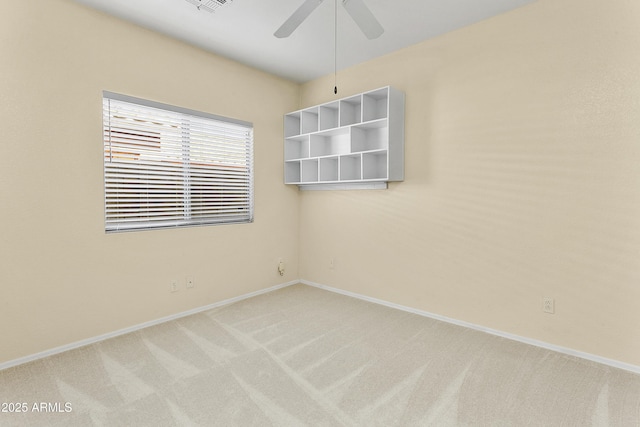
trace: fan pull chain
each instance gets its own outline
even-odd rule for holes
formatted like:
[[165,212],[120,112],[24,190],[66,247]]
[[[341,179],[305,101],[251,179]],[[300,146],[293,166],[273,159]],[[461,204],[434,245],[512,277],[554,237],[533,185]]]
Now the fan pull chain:
[[334,94],[337,94],[337,0],[335,0],[334,3]]

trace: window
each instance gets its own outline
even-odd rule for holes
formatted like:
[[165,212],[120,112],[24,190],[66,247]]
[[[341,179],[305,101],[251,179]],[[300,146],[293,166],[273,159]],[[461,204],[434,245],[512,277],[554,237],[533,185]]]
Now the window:
[[226,223],[252,222],[253,218],[253,124],[104,91],[103,98],[105,214],[105,230],[109,232]]

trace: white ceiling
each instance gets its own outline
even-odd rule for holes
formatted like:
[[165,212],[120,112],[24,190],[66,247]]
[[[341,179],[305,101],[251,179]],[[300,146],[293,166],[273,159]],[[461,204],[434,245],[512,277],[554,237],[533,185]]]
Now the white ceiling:
[[[272,34],[305,0],[234,0],[212,13],[201,11],[185,0],[74,0],[86,5],[256,68],[299,82],[305,82],[334,72],[334,0],[325,0],[289,38],[279,39]],[[364,0],[385,29],[385,34],[374,40],[367,40],[338,1],[338,35],[337,66],[339,70],[508,11],[535,1],[534,0]]]

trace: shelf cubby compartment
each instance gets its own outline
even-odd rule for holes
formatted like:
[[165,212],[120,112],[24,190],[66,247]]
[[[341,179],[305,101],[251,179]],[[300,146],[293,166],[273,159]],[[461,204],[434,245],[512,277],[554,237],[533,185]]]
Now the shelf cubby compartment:
[[318,106],[313,108],[307,109],[301,111],[301,133],[305,134],[319,131],[318,130],[318,123],[319,119],[318,114]]
[[362,108],[363,122],[381,119],[388,117],[388,90],[385,88],[363,94],[362,99]]
[[362,122],[362,95],[358,95],[340,101],[339,116],[340,114],[340,126],[346,126]]
[[319,180],[325,182],[338,181],[339,175],[339,161],[338,157],[326,157],[319,159]]
[[360,154],[340,156],[339,160],[340,166],[340,175],[339,177],[340,181],[353,181],[362,179],[361,168],[362,159]]
[[318,182],[319,173],[318,172],[318,159],[308,159],[301,161],[301,182],[306,183]]
[[310,135],[310,157],[318,157],[345,154],[350,152],[350,135],[349,128],[339,128],[329,131],[325,131]]
[[339,102],[338,101],[326,104],[319,107],[319,130],[321,131],[336,128],[339,126]]
[[285,137],[298,136],[301,132],[301,112],[296,112],[285,115],[284,120],[284,129]]
[[294,184],[300,183],[301,179],[301,168],[300,161],[286,161],[285,164],[285,183],[296,183]]
[[381,119],[372,121],[352,126],[351,131],[351,152],[358,152],[383,149],[387,149],[389,142],[389,136],[386,119]]
[[376,180],[378,179],[383,180],[388,178],[388,173],[387,150],[379,150],[381,151],[368,152],[362,154],[362,170],[363,180]]
[[285,147],[284,152],[285,156],[285,160],[293,160],[306,158],[310,157],[309,135],[304,135],[300,136],[290,137],[285,140]]

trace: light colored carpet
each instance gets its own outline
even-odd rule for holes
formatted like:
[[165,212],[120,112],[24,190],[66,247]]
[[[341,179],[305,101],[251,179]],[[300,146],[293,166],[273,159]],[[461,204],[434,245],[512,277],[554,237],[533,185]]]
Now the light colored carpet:
[[30,411],[18,414],[0,413],[0,425],[123,426],[305,426],[636,426],[640,425],[640,376],[635,374],[430,319],[302,285],[297,285],[27,364],[0,371],[0,402],[50,403],[71,404],[72,412],[43,413]]

